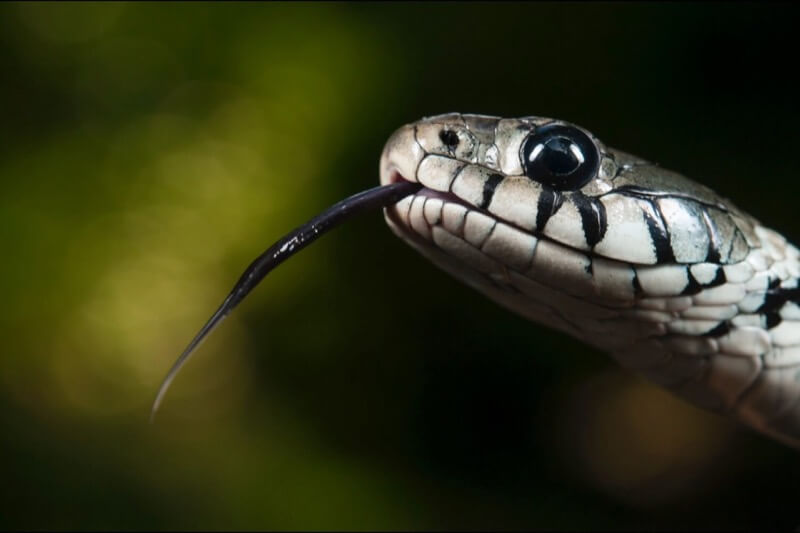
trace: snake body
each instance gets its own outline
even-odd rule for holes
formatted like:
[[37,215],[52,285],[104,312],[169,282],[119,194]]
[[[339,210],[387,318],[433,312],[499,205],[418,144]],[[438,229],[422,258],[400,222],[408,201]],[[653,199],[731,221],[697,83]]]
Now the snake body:
[[784,238],[708,188],[671,171],[607,146],[585,129],[563,121],[537,117],[514,119],[453,113],[426,118],[399,128],[386,143],[380,162],[381,183],[417,182],[424,187],[384,210],[391,230],[438,266],[505,307],[533,321],[560,330],[612,355],[620,364],[701,407],[730,416],[786,444],[800,448],[800,252]]

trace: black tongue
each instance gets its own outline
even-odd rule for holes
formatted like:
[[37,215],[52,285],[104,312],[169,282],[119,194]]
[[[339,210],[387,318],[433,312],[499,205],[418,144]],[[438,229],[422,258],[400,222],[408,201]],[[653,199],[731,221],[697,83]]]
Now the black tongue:
[[418,183],[404,181],[389,185],[381,186],[357,193],[335,204],[303,225],[295,229],[277,241],[250,264],[220,306],[192,340],[175,362],[162,382],[152,406],[150,420],[152,421],[171,383],[181,368],[201,343],[270,271],[331,229],[360,213],[385,207],[393,204],[405,197],[418,191],[422,186]]

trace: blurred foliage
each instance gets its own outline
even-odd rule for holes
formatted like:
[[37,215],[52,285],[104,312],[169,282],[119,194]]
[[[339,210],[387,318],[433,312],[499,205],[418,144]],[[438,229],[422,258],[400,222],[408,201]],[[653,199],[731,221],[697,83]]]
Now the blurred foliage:
[[795,528],[800,487],[800,455],[724,419],[699,411],[615,368],[606,355],[507,313],[440,272],[391,235],[377,212],[334,232],[273,273],[214,335],[175,382],[155,425],[147,425],[148,406],[165,371],[250,261],[280,235],[342,197],[377,183],[377,162],[383,142],[397,126],[426,115],[458,110],[507,116],[550,115],[583,124],[606,142],[702,180],[798,242],[796,148],[800,142],[795,81],[797,11],[784,4],[555,4],[5,3],[0,6],[0,224],[3,357],[0,361],[1,528],[205,528],[309,529],[428,528]]

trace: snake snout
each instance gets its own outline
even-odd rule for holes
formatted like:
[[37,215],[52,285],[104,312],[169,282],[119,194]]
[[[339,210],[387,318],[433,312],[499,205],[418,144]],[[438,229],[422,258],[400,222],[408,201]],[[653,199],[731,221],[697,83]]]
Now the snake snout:
[[425,154],[415,139],[414,129],[412,125],[406,125],[395,131],[386,142],[380,161],[380,181],[383,186],[401,181],[416,182],[416,169]]

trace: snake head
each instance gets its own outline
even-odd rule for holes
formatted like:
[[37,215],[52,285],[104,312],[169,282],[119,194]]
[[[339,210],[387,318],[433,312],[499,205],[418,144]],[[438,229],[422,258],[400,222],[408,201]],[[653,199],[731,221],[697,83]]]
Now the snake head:
[[[576,295],[629,301],[640,292],[649,269],[674,265],[673,278],[683,278],[673,285],[678,291],[693,290],[716,278],[716,266],[741,262],[760,241],[751,218],[704,186],[644,160],[606,146],[589,131],[568,122],[538,117],[507,119],[478,115],[446,114],[424,119],[400,128],[389,138],[381,158],[381,181],[385,184],[404,180],[422,183],[422,190],[385,211],[392,230],[419,249],[450,263],[453,258],[477,271],[498,281],[515,273]],[[691,279],[687,265],[715,265],[697,268],[701,280]]]

